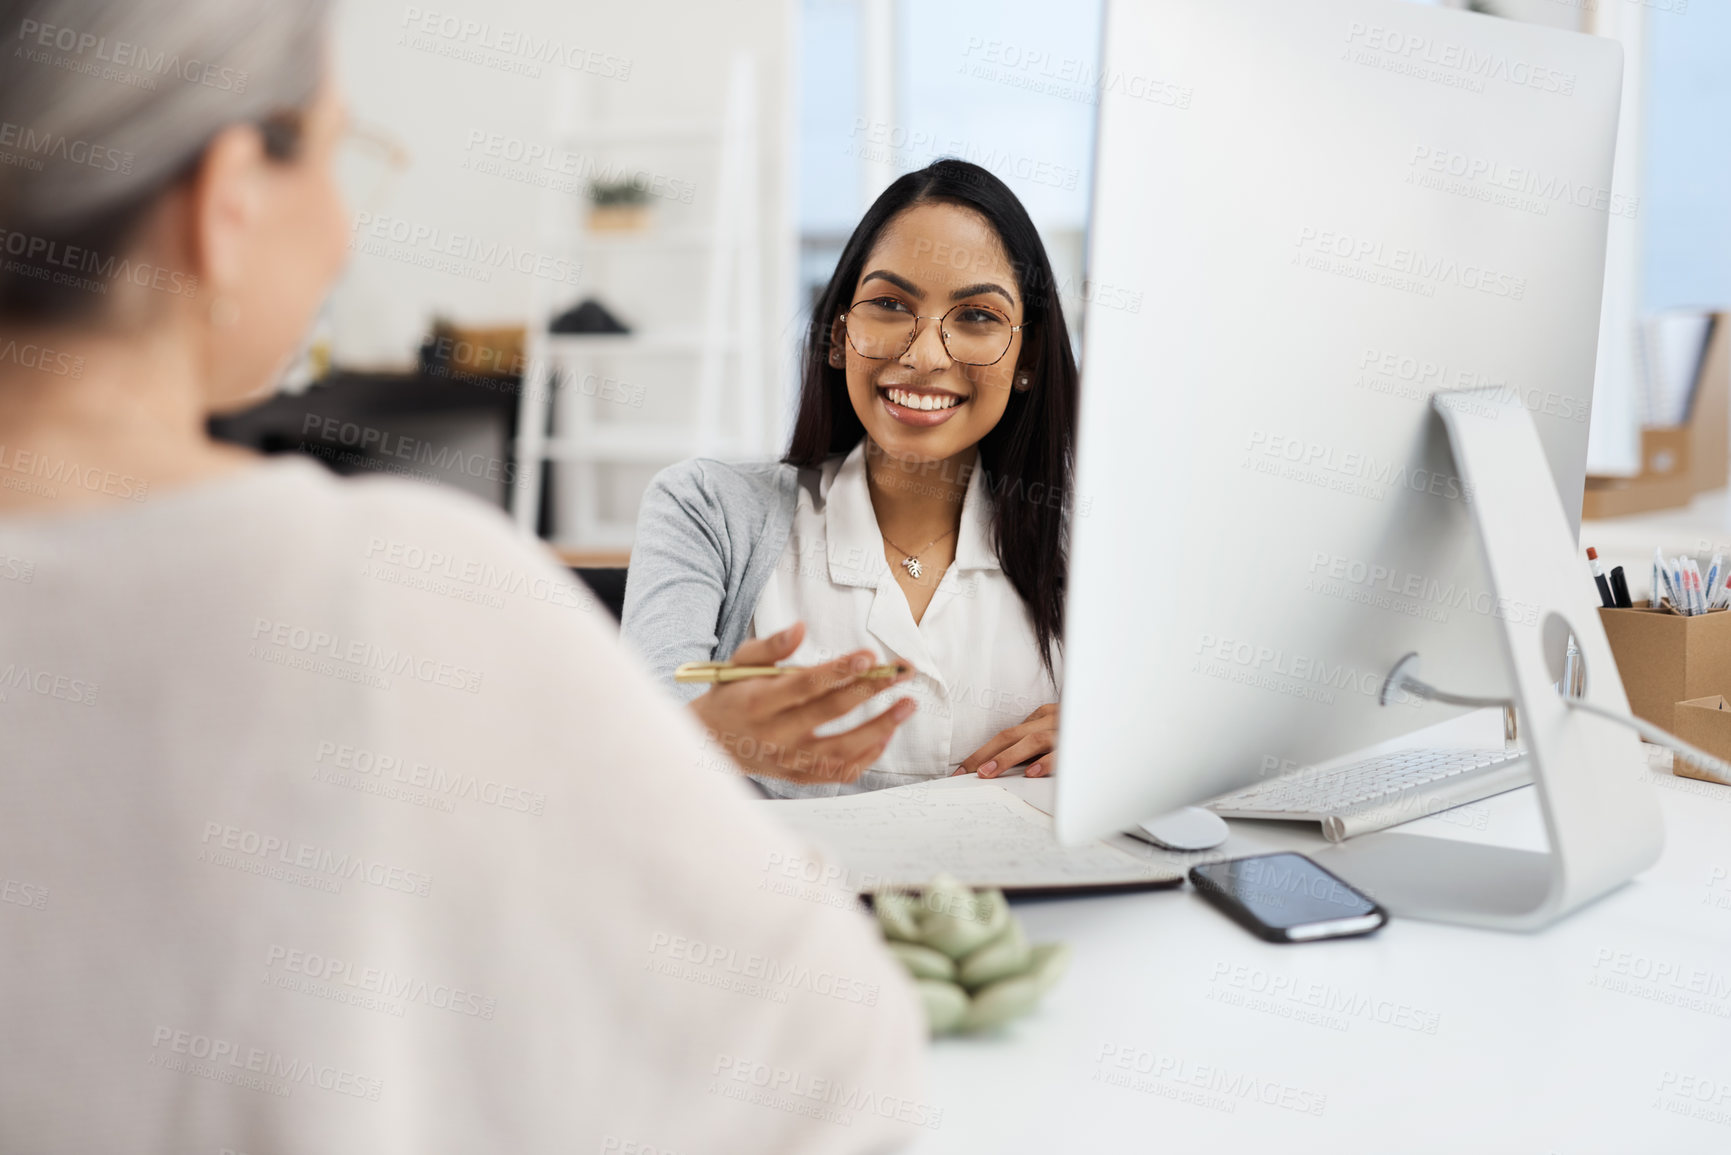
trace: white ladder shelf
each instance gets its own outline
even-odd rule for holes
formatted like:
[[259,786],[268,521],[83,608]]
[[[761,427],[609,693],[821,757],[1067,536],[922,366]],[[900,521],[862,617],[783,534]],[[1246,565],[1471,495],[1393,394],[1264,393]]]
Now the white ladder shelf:
[[[621,146],[712,150],[716,156],[713,211],[707,228],[652,229],[639,236],[587,234],[571,224],[579,209],[567,193],[544,187],[538,202],[538,233],[545,252],[575,252],[585,269],[577,295],[605,300],[606,284],[591,275],[594,257],[687,252],[706,263],[701,317],[647,317],[629,334],[551,334],[550,320],[575,300],[554,295],[572,288],[539,280],[532,283],[515,448],[516,474],[511,491],[511,512],[519,527],[532,535],[540,524],[543,480],[554,465],[557,545],[580,549],[616,549],[629,546],[634,524],[604,516],[603,499],[610,469],[665,465],[697,455],[743,456],[764,451],[768,434],[762,348],[762,297],[757,84],[753,57],[741,52],[730,63],[720,123],[663,121],[602,125],[585,118],[578,78],[562,77],[555,94],[551,122],[558,146],[590,154]],[[693,403],[683,419],[656,422],[605,420],[595,399],[569,387],[590,366],[609,358],[684,357],[694,360]]]

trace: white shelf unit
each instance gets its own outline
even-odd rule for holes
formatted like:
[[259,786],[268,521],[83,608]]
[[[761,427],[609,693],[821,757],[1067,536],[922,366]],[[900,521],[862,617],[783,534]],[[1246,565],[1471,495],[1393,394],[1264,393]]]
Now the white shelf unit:
[[[730,60],[719,121],[602,122],[587,113],[578,81],[560,83],[552,112],[553,135],[563,148],[590,158],[624,150],[713,159],[712,178],[699,187],[714,196],[707,223],[627,234],[591,233],[579,225],[580,204],[568,194],[545,188],[539,200],[538,234],[546,252],[568,253],[583,263],[578,289],[539,282],[531,289],[525,377],[516,440],[517,482],[512,491],[512,512],[519,526],[532,534],[540,523],[543,477],[552,469],[553,539],[558,546],[586,551],[628,548],[636,515],[608,517],[606,496],[623,485],[622,471],[642,472],[697,455],[736,457],[765,452],[769,436],[762,343],[762,294],[757,81],[753,56],[741,52]],[[551,318],[583,296],[610,306],[607,269],[637,257],[686,263],[704,287],[696,315],[632,317],[630,334],[550,334]],[[650,358],[690,364],[690,405],[675,419],[660,405],[653,422],[621,420],[588,390],[569,387],[599,366],[640,365]]]

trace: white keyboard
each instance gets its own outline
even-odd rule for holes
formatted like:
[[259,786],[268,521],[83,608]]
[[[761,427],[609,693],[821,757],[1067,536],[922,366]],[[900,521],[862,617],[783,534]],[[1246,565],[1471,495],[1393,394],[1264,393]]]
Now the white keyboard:
[[1208,808],[1223,817],[1318,821],[1332,842],[1420,818],[1529,784],[1532,779],[1522,750],[1492,749],[1419,749],[1399,751],[1323,770],[1304,768],[1209,801]]

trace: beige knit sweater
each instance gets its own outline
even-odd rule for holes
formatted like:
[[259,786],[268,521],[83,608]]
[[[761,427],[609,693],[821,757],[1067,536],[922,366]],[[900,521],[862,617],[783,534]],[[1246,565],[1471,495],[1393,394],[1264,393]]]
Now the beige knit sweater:
[[618,644],[604,610],[492,510],[407,481],[342,482],[303,460],[276,461],[119,508],[0,517],[0,1150],[43,1154],[136,1151],[285,1155],[581,1152],[875,1152],[941,1123],[941,1109],[921,1100],[922,1024],[909,987],[844,889],[749,796],[736,772]]

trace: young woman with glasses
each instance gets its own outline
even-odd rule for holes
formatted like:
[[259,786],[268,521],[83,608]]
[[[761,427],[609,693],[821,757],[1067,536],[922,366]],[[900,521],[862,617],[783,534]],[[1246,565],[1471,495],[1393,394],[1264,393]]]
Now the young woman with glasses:
[[[1053,772],[1078,372],[1045,250],[1021,203],[999,179],[977,165],[946,159],[896,180],[874,203],[853,233],[814,312],[805,346],[800,404],[788,453],[777,463],[735,464],[693,459],[658,474],[642,506],[627,589],[623,631],[659,676],[686,697],[711,738],[772,795],[806,796],[882,788],[954,773],[994,777],[1019,764],[1035,777]],[[803,664],[803,672],[696,688],[671,682],[681,663],[721,659],[752,665]],[[902,667],[892,679],[866,669],[881,661]]]

